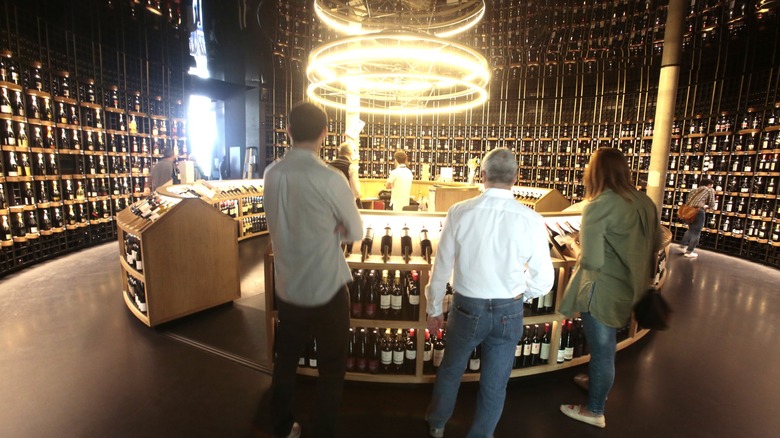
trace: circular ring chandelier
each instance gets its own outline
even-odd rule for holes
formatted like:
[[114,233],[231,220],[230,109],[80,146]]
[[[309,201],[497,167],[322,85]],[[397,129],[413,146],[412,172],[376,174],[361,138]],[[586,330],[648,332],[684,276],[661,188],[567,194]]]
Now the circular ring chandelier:
[[484,56],[467,46],[425,34],[406,32],[383,32],[349,37],[327,43],[313,50],[308,59],[307,75],[310,82],[307,93],[311,99],[327,106],[348,111],[358,98],[361,112],[374,114],[395,115],[424,115],[460,111],[483,104],[488,98],[486,87],[490,78],[490,69]]
[[362,35],[391,29],[424,32],[443,38],[453,36],[469,29],[477,24],[483,17],[486,9],[484,0],[463,0],[453,3],[438,4],[429,0],[364,0],[360,1],[340,0],[315,0],[314,9],[320,20],[336,31],[348,35]]

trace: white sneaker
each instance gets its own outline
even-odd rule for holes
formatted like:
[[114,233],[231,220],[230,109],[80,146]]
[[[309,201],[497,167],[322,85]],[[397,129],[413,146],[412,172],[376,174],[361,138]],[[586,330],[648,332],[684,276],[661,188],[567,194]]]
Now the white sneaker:
[[698,254],[694,252],[690,252],[692,253],[685,253],[684,252],[683,257],[690,258],[697,258],[698,256]]

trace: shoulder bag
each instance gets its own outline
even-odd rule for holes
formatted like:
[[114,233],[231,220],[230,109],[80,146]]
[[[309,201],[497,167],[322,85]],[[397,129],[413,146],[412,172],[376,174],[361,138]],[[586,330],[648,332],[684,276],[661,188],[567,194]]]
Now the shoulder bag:
[[693,222],[697,216],[699,212],[700,208],[698,207],[693,207],[689,205],[685,204],[678,208],[677,217],[681,220],[689,224]]

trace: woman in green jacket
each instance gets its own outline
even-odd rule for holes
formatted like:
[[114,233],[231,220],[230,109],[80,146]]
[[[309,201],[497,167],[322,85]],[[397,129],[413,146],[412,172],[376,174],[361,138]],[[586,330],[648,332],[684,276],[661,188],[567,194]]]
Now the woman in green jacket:
[[626,324],[630,318],[633,305],[652,282],[654,256],[660,236],[660,226],[656,206],[644,193],[636,190],[631,181],[630,170],[622,153],[616,148],[600,148],[592,155],[584,176],[586,198],[590,201],[583,210],[579,242],[579,255],[574,274],[566,289],[560,308],[562,313],[570,316],[580,311],[591,356],[589,367],[589,393],[587,406],[577,405],[561,405],[561,411],[570,417],[598,427],[605,427],[604,409],[608,393],[614,381],[616,341],[616,330]]

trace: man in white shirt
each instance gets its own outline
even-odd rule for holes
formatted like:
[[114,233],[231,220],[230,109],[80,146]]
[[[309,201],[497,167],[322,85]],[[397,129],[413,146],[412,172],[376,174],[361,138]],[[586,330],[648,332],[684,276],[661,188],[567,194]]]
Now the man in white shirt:
[[407,161],[407,154],[400,150],[395,152],[394,157],[396,163],[396,167],[390,174],[386,184],[386,188],[391,190],[391,206],[393,211],[402,211],[404,207],[410,205],[410,198],[413,175],[406,165]]
[[503,410],[506,387],[513,365],[515,347],[523,332],[523,302],[548,293],[553,286],[554,272],[550,256],[545,226],[541,215],[515,201],[511,189],[517,177],[517,162],[512,151],[498,147],[487,154],[482,163],[482,178],[485,188],[483,195],[456,204],[449,209],[439,242],[429,284],[426,288],[428,328],[434,334],[443,326],[442,303],[450,276],[454,291],[447,324],[447,347],[436,377],[431,404],[426,415],[431,437],[442,437],[445,425],[453,412],[461,379],[471,352],[481,344],[481,365],[480,386],[475,417],[467,437],[491,437]]
[[315,335],[318,347],[318,394],[314,424],[315,436],[334,437],[343,387],[347,356],[349,320],[349,296],[345,285],[353,279],[340,247],[341,242],[361,240],[362,222],[346,179],[319,158],[319,150],[327,131],[327,117],[321,109],[310,103],[300,103],[290,111],[288,131],[293,144],[285,156],[266,171],[264,177],[264,204],[274,255],[274,283],[279,322],[275,338],[276,354],[272,382],[271,411],[275,436],[299,437],[301,432],[292,410],[298,359],[310,338]]

